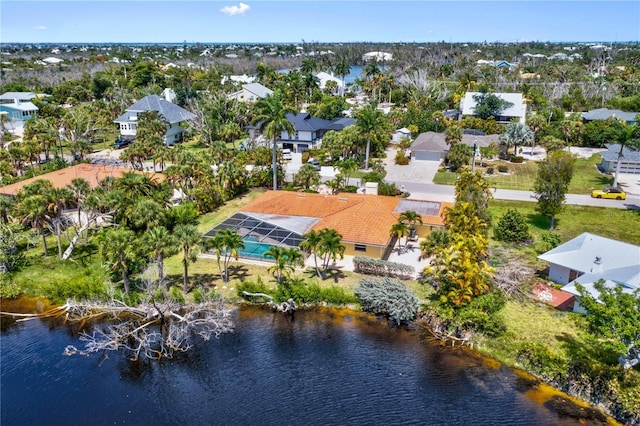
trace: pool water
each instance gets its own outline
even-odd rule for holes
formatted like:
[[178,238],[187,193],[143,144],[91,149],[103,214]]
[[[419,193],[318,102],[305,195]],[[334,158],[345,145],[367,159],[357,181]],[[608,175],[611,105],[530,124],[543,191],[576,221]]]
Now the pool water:
[[256,241],[255,237],[246,237],[242,240],[244,240],[245,248],[237,250],[240,257],[245,257],[256,258],[260,259],[264,259],[264,253],[269,250],[270,245],[265,243],[261,243]]

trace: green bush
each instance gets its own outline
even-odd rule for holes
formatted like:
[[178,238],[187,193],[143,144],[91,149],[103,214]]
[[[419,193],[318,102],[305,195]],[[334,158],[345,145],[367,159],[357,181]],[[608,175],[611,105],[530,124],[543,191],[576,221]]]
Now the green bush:
[[486,173],[490,175],[494,174],[494,172],[495,172],[493,167],[488,167],[486,171]]
[[498,171],[501,173],[507,173],[509,169],[508,168],[506,165],[498,165]]
[[10,282],[6,282],[0,281],[0,299],[13,299],[18,297],[23,293],[17,284]]
[[510,162],[520,164],[524,162],[524,158],[521,156],[512,155],[510,158]]
[[535,242],[535,248],[536,252],[541,253],[547,252],[547,251],[551,250],[559,245],[562,241],[560,236],[557,232],[551,231],[545,231],[540,234],[540,240]]
[[356,287],[354,291],[364,310],[377,314],[381,314],[387,316],[398,324],[413,320],[416,316],[419,305],[419,301],[416,295],[409,290],[402,282],[394,278],[385,277],[379,280],[368,278],[363,279]]
[[357,193],[358,186],[349,185],[343,188],[341,192],[348,193]]
[[408,157],[404,154],[404,152],[399,150],[396,154],[394,160],[395,164],[398,165],[408,165],[409,161]]
[[102,275],[92,275],[88,270],[84,275],[76,276],[72,279],[54,279],[42,284],[41,288],[42,296],[56,302],[63,302],[71,298],[80,300],[87,299],[103,299],[107,297],[108,291],[108,287]]
[[522,242],[528,240],[530,237],[528,225],[525,218],[521,213],[514,209],[508,209],[506,213],[499,220],[494,230],[494,236],[497,240],[509,242]]
[[238,284],[237,289],[237,293],[239,297],[243,297],[243,292],[254,293],[263,293],[268,294],[273,296],[274,292],[268,288],[266,284],[262,280],[260,276],[258,276],[255,282],[250,280],[244,281]]
[[378,188],[378,193],[379,195],[390,196],[395,196],[399,195],[401,191],[398,189],[394,183],[380,182]]
[[524,342],[517,351],[516,357],[517,361],[521,363],[528,371],[531,371],[540,376],[546,381],[556,381],[560,379],[562,375],[566,374],[567,368],[567,362],[563,359],[555,355],[543,344],[539,342]]

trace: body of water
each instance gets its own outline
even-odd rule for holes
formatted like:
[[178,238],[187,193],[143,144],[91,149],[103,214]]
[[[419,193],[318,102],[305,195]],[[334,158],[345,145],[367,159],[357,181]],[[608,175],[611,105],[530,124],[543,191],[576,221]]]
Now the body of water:
[[564,425],[595,424],[562,416],[546,407],[543,395],[532,382],[503,367],[460,350],[456,351],[427,342],[422,333],[389,327],[385,321],[351,311],[322,310],[296,313],[294,318],[257,308],[242,308],[236,313],[236,332],[199,344],[179,359],[156,362],[130,362],[118,353],[64,357],[63,350],[69,344],[79,346],[75,328],[39,320],[16,324],[4,324],[1,336],[1,425],[85,425],[141,424],[166,425],[179,423],[193,425]]

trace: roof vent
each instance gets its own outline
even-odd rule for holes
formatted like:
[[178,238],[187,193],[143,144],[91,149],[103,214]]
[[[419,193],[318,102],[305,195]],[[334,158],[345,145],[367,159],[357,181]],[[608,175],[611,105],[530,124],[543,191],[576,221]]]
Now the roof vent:
[[338,199],[341,201],[348,201],[348,198],[346,197],[339,197]]
[[306,194],[300,193],[298,193],[297,196],[300,197],[306,197]]
[[599,265],[600,263],[601,265],[601,258],[600,256],[596,256],[594,263]]

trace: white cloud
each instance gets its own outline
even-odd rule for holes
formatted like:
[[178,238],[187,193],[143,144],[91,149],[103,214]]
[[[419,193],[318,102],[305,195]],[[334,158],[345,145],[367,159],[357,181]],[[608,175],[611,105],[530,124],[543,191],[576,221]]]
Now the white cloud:
[[221,12],[230,16],[236,15],[240,15],[246,13],[250,8],[250,6],[244,3],[241,2],[237,5],[226,6],[219,10]]
[[47,28],[46,26],[38,25],[40,26],[35,26],[34,29],[39,30],[46,30]]

